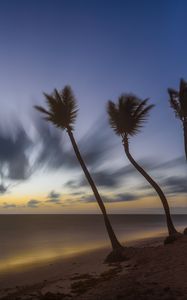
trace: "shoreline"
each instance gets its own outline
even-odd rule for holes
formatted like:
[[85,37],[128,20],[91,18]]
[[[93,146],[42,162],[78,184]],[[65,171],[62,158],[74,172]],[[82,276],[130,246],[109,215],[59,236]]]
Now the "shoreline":
[[[27,265],[27,267],[21,266],[15,269],[10,269],[5,272],[1,272],[0,277],[0,297],[5,296],[10,292],[14,292],[24,286],[30,286],[38,284],[45,281],[46,282],[56,281],[60,278],[65,281],[67,287],[67,281],[74,275],[78,273],[80,274],[84,274],[88,273],[97,276],[103,272],[110,270],[110,266],[104,263],[106,256],[110,253],[111,249],[110,247],[101,247],[101,248],[90,250],[75,254],[72,256],[64,258],[58,258],[44,262],[36,263],[31,266]],[[131,241],[127,243],[127,247],[142,247],[145,245],[157,245],[162,243],[163,237],[155,237],[153,238],[143,238],[136,240]],[[69,290],[66,286],[64,290]]]
[[[184,299],[182,298],[172,298],[172,294],[175,290],[179,291],[175,284],[186,290],[187,297],[187,284],[180,285],[180,282],[176,280],[171,283],[172,274],[171,271],[176,273],[179,279],[182,273],[186,278],[187,272],[187,261],[186,257],[187,245],[187,237],[183,236],[182,238],[171,245],[163,246],[164,237],[157,237],[137,240],[128,243],[126,250],[130,259],[120,263],[105,264],[104,260],[110,251],[108,247],[86,252],[75,256],[46,263],[42,265],[36,265],[31,269],[19,270],[19,272],[8,273],[0,276],[0,299],[9,300],[14,300],[19,299],[30,300],[34,299],[38,300],[73,299],[97,300],[114,299],[143,299],[141,300],[150,299]],[[138,289],[138,295],[132,294]],[[169,294],[171,298],[164,298]],[[166,292],[161,293],[160,288],[163,292],[166,288]],[[168,263],[171,259],[171,265]],[[180,253],[180,256],[176,253]]]

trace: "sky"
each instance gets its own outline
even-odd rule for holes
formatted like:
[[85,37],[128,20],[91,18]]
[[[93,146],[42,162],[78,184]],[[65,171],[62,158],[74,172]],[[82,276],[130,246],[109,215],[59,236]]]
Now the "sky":
[[78,103],[79,111],[74,133],[82,154],[103,198],[109,213],[163,213],[160,200],[152,189],[130,164],[125,156],[121,141],[109,127],[106,111],[107,100],[116,101],[122,93],[133,93],[143,99],[148,98],[155,106],[141,133],[130,140],[130,149],[133,156],[153,177],[162,187],[168,198],[172,213],[187,213],[187,186],[186,181],[187,171],[184,151],[182,127],[169,106],[167,88],[171,87],[178,89],[180,77],[187,79],[186,59],[187,47],[187,29],[186,25],[187,13],[187,2],[183,0],[132,1],[65,0],[38,0],[27,1],[17,0],[0,0],[0,7],[0,175],[0,213],[100,213],[97,204],[76,160],[71,146],[65,133],[45,123],[34,109],[33,105],[44,105],[43,92],[51,93],[54,88],[61,89],[67,84],[71,85]]

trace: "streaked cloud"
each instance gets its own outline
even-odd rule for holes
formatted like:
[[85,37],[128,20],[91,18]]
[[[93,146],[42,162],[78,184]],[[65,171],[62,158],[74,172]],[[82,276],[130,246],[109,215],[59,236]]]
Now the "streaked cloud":
[[27,207],[33,208],[37,208],[38,206],[41,202],[41,201],[34,199],[32,199],[27,202]]
[[5,194],[8,190],[9,186],[5,186],[4,184],[0,184],[0,195],[1,195]]
[[60,204],[61,200],[61,194],[56,192],[54,190],[52,191],[48,194],[46,202],[57,204]]
[[[136,194],[130,193],[123,194],[121,193],[119,194],[115,194],[110,196],[106,195],[101,195],[101,197],[104,203],[114,203],[123,202],[134,201],[138,199],[140,197]],[[89,203],[96,202],[94,195],[86,195],[82,197],[78,200],[81,202]]]
[[14,204],[4,202],[2,206],[2,208],[8,209],[11,208],[9,209],[13,208],[16,208],[17,206],[18,205]]

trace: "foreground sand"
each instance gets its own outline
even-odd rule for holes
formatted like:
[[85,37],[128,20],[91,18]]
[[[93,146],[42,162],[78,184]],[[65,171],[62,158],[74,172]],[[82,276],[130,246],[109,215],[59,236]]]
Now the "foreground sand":
[[108,265],[103,263],[104,259],[108,253],[109,249],[101,249],[97,251],[86,253],[76,257],[67,259],[66,261],[58,261],[45,265],[39,265],[29,270],[21,270],[14,272],[1,275],[0,280],[0,299],[13,300],[28,300],[35,299],[50,300],[59,299],[98,300],[118,300],[122,299],[131,300],[153,300],[158,299],[173,300],[178,299],[183,300],[187,300],[187,237],[184,236],[173,244],[165,246],[162,245],[162,239],[155,239],[142,242],[126,249],[129,259],[121,263],[117,263]]

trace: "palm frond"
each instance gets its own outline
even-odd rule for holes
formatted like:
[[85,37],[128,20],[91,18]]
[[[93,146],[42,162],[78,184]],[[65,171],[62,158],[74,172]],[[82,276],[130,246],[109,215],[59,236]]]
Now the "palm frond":
[[170,97],[178,97],[179,95],[178,91],[174,90],[176,89],[168,88],[168,92]]
[[137,113],[135,117],[139,123],[140,124],[144,122],[148,119],[149,114],[150,110],[156,105],[150,104],[152,105],[149,105],[146,107],[140,110],[138,114]]
[[118,103],[116,104],[111,101],[108,101],[107,111],[108,111],[109,118],[109,122],[111,126],[114,130],[117,135],[122,135],[120,136],[128,135],[126,136],[131,135],[132,136],[138,133],[140,130],[143,124],[147,119],[149,111],[150,111],[153,106],[154,105],[151,105],[147,106],[147,103],[148,99],[143,100],[143,101],[138,98],[137,96],[130,94],[122,94],[118,99]]
[[181,93],[185,90],[187,86],[187,82],[182,78],[180,79],[179,90],[179,94],[181,97]]
[[181,113],[182,117],[187,117],[187,82],[183,79],[181,79],[180,82],[179,96],[179,100],[181,108]]
[[115,131],[117,135],[120,135],[119,128],[118,130],[119,126],[118,121],[119,121],[119,117],[118,110],[116,108],[115,104],[111,101],[109,99],[107,109],[109,116],[109,122],[111,126],[111,128]]
[[34,108],[39,111],[50,116],[51,116],[51,113],[42,107],[40,106],[35,105]]
[[172,107],[175,113],[175,116],[178,118],[182,119],[181,109],[180,104],[175,98],[171,98],[170,101],[170,102],[171,109]]
[[54,89],[54,97],[59,104],[63,101],[62,100],[60,95],[57,89]]
[[186,117],[187,119],[187,82],[183,79],[181,79],[180,82],[179,87],[179,91],[177,91],[173,89],[168,89],[168,92],[170,97],[169,102],[170,100],[170,104],[175,113],[176,117],[181,119],[183,121]]
[[46,114],[45,120],[52,122],[56,127],[59,127],[63,129],[68,129],[73,130],[73,125],[76,119],[78,109],[77,108],[76,101],[72,91],[70,87],[69,86],[65,86],[63,90],[59,92],[56,88],[51,95],[50,94],[44,93],[45,98],[49,109],[48,111],[44,108],[40,106],[35,106],[36,109],[42,113]]
[[141,111],[143,107],[145,107],[149,99],[149,98],[144,99],[146,100],[141,101],[139,105],[136,109],[134,113],[135,118],[136,116],[137,115],[138,115],[140,111]]

